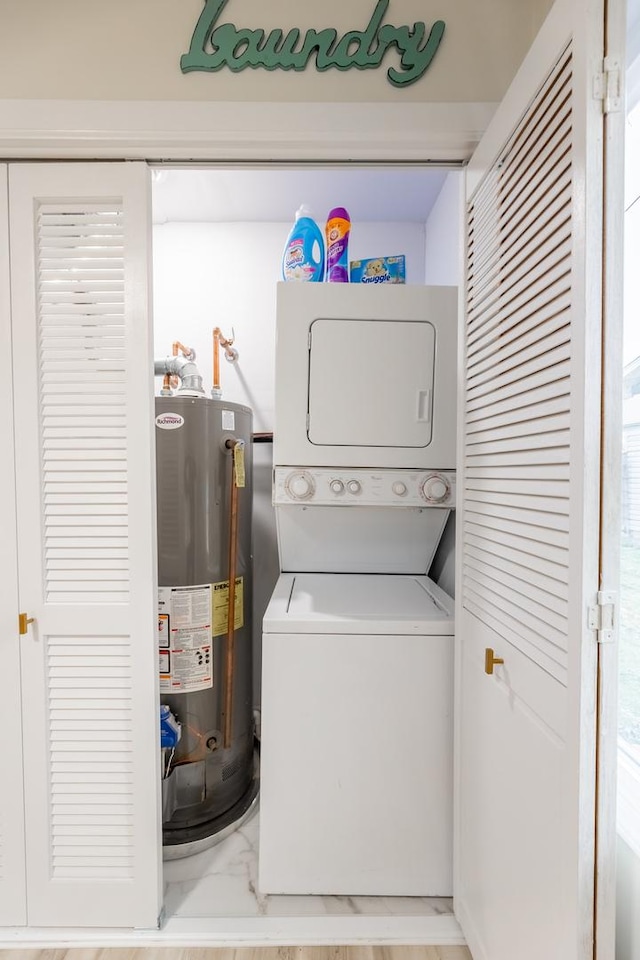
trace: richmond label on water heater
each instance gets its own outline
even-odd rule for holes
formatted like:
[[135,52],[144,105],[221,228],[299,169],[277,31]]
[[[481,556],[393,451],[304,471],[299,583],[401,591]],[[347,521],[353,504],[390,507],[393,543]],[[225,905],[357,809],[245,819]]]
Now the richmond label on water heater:
[[184,417],[178,414],[168,412],[156,416],[155,421],[157,427],[161,429],[168,430],[178,429],[184,425]]

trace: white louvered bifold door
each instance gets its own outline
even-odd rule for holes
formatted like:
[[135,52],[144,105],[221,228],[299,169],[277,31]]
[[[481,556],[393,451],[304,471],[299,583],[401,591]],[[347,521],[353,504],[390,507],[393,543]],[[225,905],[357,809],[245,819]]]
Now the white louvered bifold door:
[[[0,663],[2,667],[3,684],[0,696],[0,742],[2,746],[0,788],[0,925],[20,925],[26,922],[25,868],[20,673],[20,641],[18,633],[18,600],[13,402],[11,369],[5,366],[0,381],[0,446],[2,453],[0,464],[0,501],[2,505],[2,532],[0,538]],[[11,352],[7,167],[0,164],[0,351],[4,357],[9,357]]]
[[[602,49],[602,4],[561,0],[554,9],[468,168],[465,305],[459,479],[457,640],[458,646],[457,713],[456,911],[476,960],[585,960],[592,957],[594,892],[596,636],[587,616],[598,590],[601,281],[602,269],[602,103],[593,99],[594,79]],[[502,662],[486,672],[487,650]]]
[[155,926],[160,910],[160,842],[158,808],[158,749],[156,625],[153,401],[149,306],[150,193],[148,168],[143,163],[11,165],[9,180],[13,334],[13,370],[17,417],[16,446],[18,501],[19,584],[21,609],[35,619],[22,643],[28,920],[30,925]]

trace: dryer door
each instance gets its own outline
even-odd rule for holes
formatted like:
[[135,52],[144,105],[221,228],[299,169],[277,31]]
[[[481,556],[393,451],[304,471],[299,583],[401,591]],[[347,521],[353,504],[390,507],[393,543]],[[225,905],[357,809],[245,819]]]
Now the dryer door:
[[274,463],[281,466],[368,468],[454,469],[456,460],[456,360],[457,288],[390,285],[280,283],[278,287],[275,400]]
[[[311,323],[307,434],[311,444],[330,446],[402,447],[425,448],[432,440],[432,407],[435,355],[435,327],[428,321],[392,321],[360,319],[320,318]],[[403,357],[402,376],[389,383],[389,354],[399,351]]]

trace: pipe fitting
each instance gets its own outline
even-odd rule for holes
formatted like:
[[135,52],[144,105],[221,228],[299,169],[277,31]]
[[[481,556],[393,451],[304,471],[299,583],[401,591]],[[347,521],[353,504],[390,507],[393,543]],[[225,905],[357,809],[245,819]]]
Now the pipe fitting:
[[178,395],[186,393],[204,395],[203,383],[202,378],[196,365],[193,361],[181,356],[171,356],[163,359],[154,361],[154,372],[156,376],[163,376],[168,375],[177,376],[180,380],[180,386],[177,391]]

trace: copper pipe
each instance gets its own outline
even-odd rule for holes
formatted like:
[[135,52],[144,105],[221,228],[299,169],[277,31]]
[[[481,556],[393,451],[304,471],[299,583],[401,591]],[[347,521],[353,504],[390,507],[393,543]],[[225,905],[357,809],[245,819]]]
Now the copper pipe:
[[185,346],[179,341],[174,341],[172,345],[172,350],[173,356],[178,356],[179,352],[188,359],[193,359],[194,355],[193,349]]
[[163,378],[163,384],[162,389],[167,390],[171,389],[172,384],[172,380],[178,378],[174,378],[169,374],[165,374]]
[[214,391],[220,390],[220,378],[219,355],[219,347],[221,332],[217,326],[213,331],[213,387]]
[[231,746],[233,723],[233,692],[235,669],[235,588],[237,560],[238,520],[238,488],[236,483],[235,466],[236,448],[243,443],[236,439],[228,439],[226,445],[232,451],[231,464],[231,488],[229,542],[229,575],[228,606],[224,694],[224,718],[223,745],[225,749]]
[[213,329],[213,387],[214,391],[220,391],[220,378],[219,349],[220,345],[224,348],[228,359],[233,360],[238,355],[231,349],[234,342],[234,338],[225,338],[218,326]]

